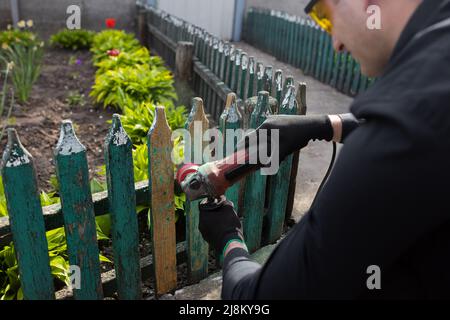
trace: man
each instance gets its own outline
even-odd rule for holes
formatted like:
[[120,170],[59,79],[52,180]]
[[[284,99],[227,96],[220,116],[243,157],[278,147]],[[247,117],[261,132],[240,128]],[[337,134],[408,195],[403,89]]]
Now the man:
[[[348,50],[360,62],[363,73],[380,78],[369,90],[355,99],[351,111],[356,118],[366,120],[363,124],[348,135],[331,176],[309,211],[278,246],[263,267],[251,261],[239,230],[241,226],[231,204],[225,203],[218,208],[201,205],[200,229],[205,239],[217,249],[223,251],[224,267],[222,298],[227,299],[299,299],[450,298],[450,171],[448,167],[450,163],[450,0],[315,0],[305,10],[324,28],[332,34],[335,50]],[[368,30],[368,5],[378,5],[382,15],[382,30]],[[339,135],[339,124],[330,120],[320,139],[330,140]],[[267,129],[289,130],[280,120],[275,119],[262,126]],[[370,279],[374,269],[379,272],[379,283]],[[308,139],[298,135],[296,139]]]

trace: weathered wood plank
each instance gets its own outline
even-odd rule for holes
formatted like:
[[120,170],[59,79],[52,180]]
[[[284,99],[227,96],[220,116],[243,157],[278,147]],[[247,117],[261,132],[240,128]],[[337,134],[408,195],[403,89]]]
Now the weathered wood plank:
[[248,84],[247,95],[246,99],[253,97],[255,94],[255,58],[253,57],[249,57],[249,62],[248,69],[249,77]]
[[240,89],[239,96],[244,102],[247,97],[246,96],[247,76],[249,61],[248,55],[244,52],[242,55],[241,64],[241,70],[240,85]]
[[74,295],[76,299],[85,300],[102,299],[103,297],[100,275],[99,250],[97,245],[95,217],[89,181],[89,174],[86,153],[86,149],[80,142],[76,136],[71,121],[66,120],[62,122],[60,137],[56,147],[54,151],[57,175],[60,188],[60,194],[63,212],[69,259],[70,265],[80,267],[80,289],[74,288]]
[[163,294],[175,289],[177,284],[176,253],[175,217],[174,200],[174,167],[171,157],[173,146],[171,139],[171,130],[167,122],[164,107],[157,106],[154,120],[148,136],[149,172],[149,181],[151,198],[150,202],[151,218],[151,231],[155,273],[156,291],[157,295]]
[[111,217],[111,229],[115,268],[117,280],[117,290],[119,298],[123,300],[134,300],[141,299],[140,267],[139,262],[140,258],[139,249],[139,234],[136,210],[136,198],[134,188],[134,178],[132,152],[132,142],[127,134],[121,124],[119,115],[114,114],[111,128],[105,142],[105,155],[107,182],[109,198],[109,205]]
[[[295,193],[297,182],[297,175],[298,171],[300,151],[293,154],[291,174],[289,189],[289,194],[287,202],[286,215],[286,219],[290,217],[292,213],[295,197]],[[297,94],[296,98],[298,106],[298,115],[306,115],[307,111],[306,96],[306,92],[307,88],[306,83],[300,83],[297,90]]]
[[228,77],[226,83],[231,90],[232,87],[233,75],[234,67],[236,56],[236,50],[233,44],[232,46],[231,44],[230,49],[228,61]]
[[[283,92],[283,74],[282,70],[278,70],[275,72],[274,81],[275,87],[274,92],[275,90],[275,95],[274,95],[278,103],[278,106],[280,106],[282,102]],[[278,114],[278,110],[272,110],[274,114]]]
[[[261,244],[262,226],[264,211],[266,186],[267,176],[263,176],[259,170],[251,175],[246,179],[243,206],[243,211],[244,221],[243,226],[245,241],[250,252],[253,252],[259,248]],[[270,112],[269,99],[269,93],[265,91],[259,92],[257,103],[251,116],[250,127],[254,129],[260,126],[265,120]]]
[[257,85],[257,90],[256,94],[260,94],[258,93],[263,90],[264,86],[264,65],[260,62],[258,62],[256,66]]
[[294,85],[295,85],[295,81],[293,77],[294,76],[287,76],[284,83],[283,90],[283,96],[285,96],[288,90],[289,86]]
[[[199,219],[199,209],[198,205],[200,201],[187,201],[186,206],[186,233],[187,253],[188,259],[187,263],[188,267],[188,282],[195,283],[206,277],[208,273],[208,245],[203,239],[198,229]],[[203,164],[203,158],[196,159],[195,155],[203,155],[204,148],[208,145],[208,141],[203,141],[203,135],[205,131],[209,129],[209,123],[204,110],[203,102],[201,98],[194,98],[193,100],[191,112],[185,127],[189,131],[191,139],[191,146],[186,146],[185,152],[191,152],[191,160],[197,164]]]
[[[225,108],[220,118],[219,128],[223,135],[224,141],[224,146],[223,151],[224,157],[230,155],[226,150],[234,150],[238,142],[236,137],[232,140],[228,140],[227,134],[227,130],[236,130],[242,128],[242,116],[239,111],[237,104],[237,98],[234,93],[230,93],[227,98]],[[235,204],[235,208],[238,212],[239,194],[241,185],[242,184],[238,183],[233,186],[227,190],[226,195],[225,193],[226,198]]]
[[224,54],[224,42],[222,41],[220,41],[218,45],[218,58],[217,65],[215,71],[215,73],[218,78],[221,78],[222,73],[222,69]]
[[272,66],[268,66],[264,69],[263,82],[263,91],[265,91],[269,92],[269,95],[272,96],[273,82],[273,68]]
[[49,300],[54,299],[54,288],[49,263],[48,248],[42,211],[32,155],[22,146],[15,129],[8,129],[8,142],[3,156],[2,167],[2,174],[8,212],[14,239],[14,249],[18,260],[20,279],[24,299],[31,300]]
[[204,84],[206,90],[211,89],[219,96],[221,100],[225,101],[227,96],[231,91],[229,87],[212,73],[208,68],[195,58],[194,59],[194,73],[196,73]]
[[230,45],[227,41],[224,46],[224,57],[222,74],[220,78],[221,78],[224,83],[227,81],[227,76],[229,60],[230,50]]
[[233,85],[232,89],[237,95],[238,93],[239,85],[239,81],[241,70],[241,69],[242,50],[238,48],[235,53],[235,63],[234,70]]
[[[270,183],[269,206],[267,214],[268,224],[267,233],[266,235],[267,243],[274,243],[279,239],[282,233],[286,213],[287,203],[289,195],[289,189],[291,174],[293,155],[290,155],[281,163],[277,174],[270,177],[271,183]],[[295,86],[291,85],[287,88],[287,92],[279,110],[279,114],[294,115],[298,113],[298,104],[296,98]]]

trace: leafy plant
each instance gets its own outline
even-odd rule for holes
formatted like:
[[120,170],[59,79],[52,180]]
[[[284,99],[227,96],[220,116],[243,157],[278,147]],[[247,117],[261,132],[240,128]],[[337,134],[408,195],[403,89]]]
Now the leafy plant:
[[28,99],[33,85],[36,81],[40,74],[43,55],[43,41],[39,45],[35,45],[31,47],[27,47],[20,45],[13,45],[0,52],[0,58],[6,65],[9,63],[13,63],[12,79],[17,96],[21,102],[26,102]]
[[[0,252],[0,300],[23,299],[23,294],[21,288],[18,265],[14,249],[14,244],[10,242],[10,245],[3,248]],[[62,285],[69,285],[70,281],[69,266],[65,233],[63,226],[46,232],[48,247],[51,272],[52,276]],[[108,217],[101,216],[96,218],[97,241],[105,240],[109,239],[107,234],[110,234],[110,220],[108,225]],[[42,191],[40,195],[41,204],[43,207],[59,203],[60,199],[56,195],[56,190],[49,193]],[[5,195],[1,175],[0,177],[0,216],[6,216],[8,215]],[[91,187],[94,192],[98,188],[103,188],[102,192],[106,187],[97,181],[91,181]],[[99,261],[111,263],[109,259],[100,254]]]
[[[148,173],[148,150],[146,144],[142,144],[137,146],[133,151],[134,168],[135,182],[149,180]],[[176,191],[175,189],[174,199],[175,215],[177,221],[180,215],[184,214],[184,207],[186,200],[185,194]],[[148,226],[151,226],[150,211],[150,207],[146,205],[137,206],[137,211],[140,212],[148,209],[147,216],[148,214]],[[175,146],[175,150],[180,150],[180,149]],[[180,143],[180,140],[178,140],[174,143]]]
[[93,54],[93,60],[95,65],[97,63],[108,56],[108,50],[117,50],[120,52],[130,52],[137,49],[141,47],[138,40],[131,34],[118,30],[106,30],[96,34],[93,39],[91,51]]
[[[9,74],[13,67],[13,63],[9,62],[6,66],[4,73],[3,87],[1,92],[0,93],[0,119],[3,115],[4,111],[7,97],[8,93],[8,78]],[[8,124],[11,118],[11,115],[14,104],[14,93],[12,89],[11,90],[10,99],[10,103],[9,108],[7,114],[5,118],[2,122],[2,126],[0,134],[0,139],[1,141],[5,133],[7,124]],[[1,76],[0,79],[1,81]]]
[[[143,102],[138,107],[131,109],[133,108],[124,107],[124,113],[121,117],[121,121],[124,128],[130,137],[134,144],[145,144],[146,142],[147,135],[153,123],[156,106],[152,103]],[[186,121],[186,108],[183,106],[176,107],[171,103],[166,103],[165,111],[168,122],[172,130],[175,130],[183,127]]]
[[21,45],[25,47],[31,47],[39,45],[40,41],[36,34],[30,31],[21,30],[15,29],[0,31],[0,51],[5,50],[9,47],[17,45]]
[[71,91],[66,99],[66,101],[69,105],[70,106],[85,106],[86,104],[86,102],[85,95],[77,92]]
[[177,98],[173,84],[173,78],[170,71],[158,68],[152,68],[147,65],[137,65],[133,67],[125,67],[114,70],[109,70],[104,73],[97,76],[94,85],[90,94],[95,99],[97,103],[103,103],[104,107],[110,106],[122,110],[127,106],[133,108],[146,101],[151,101],[155,103],[161,103]]
[[142,47],[129,52],[121,51],[118,56],[109,56],[97,63],[96,62],[97,71],[97,75],[103,74],[109,70],[115,70],[121,67],[131,67],[139,65],[148,65],[154,68],[163,68],[163,62],[161,58],[157,56],[151,56],[147,48]]
[[64,29],[55,34],[51,36],[50,40],[50,44],[53,46],[65,49],[76,50],[86,49],[90,49],[92,45],[94,36],[95,36],[95,32],[87,30],[82,29],[78,29],[72,30]]

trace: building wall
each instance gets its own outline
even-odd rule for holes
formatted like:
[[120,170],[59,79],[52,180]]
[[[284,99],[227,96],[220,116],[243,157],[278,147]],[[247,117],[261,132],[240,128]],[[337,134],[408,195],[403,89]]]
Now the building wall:
[[[61,29],[66,27],[66,20],[69,16],[66,12],[68,5],[79,5],[81,9],[81,24],[82,28],[96,30],[100,30],[104,29],[105,24],[104,22],[106,18],[116,18],[117,22],[117,28],[124,29],[128,31],[134,31],[136,15],[136,0],[19,0],[20,19],[26,20],[31,19],[35,22],[36,29],[39,34],[45,38]],[[7,24],[11,23],[10,4],[10,0],[0,0],[0,28],[5,28]]]
[[214,35],[215,35],[226,40],[232,39],[235,1],[230,0],[158,0],[157,2],[158,8],[173,15],[181,18],[193,24],[203,28]]
[[304,9],[307,4],[310,0],[247,0],[247,10],[251,7],[258,7],[270,9],[283,11],[287,12],[292,15],[305,16]]

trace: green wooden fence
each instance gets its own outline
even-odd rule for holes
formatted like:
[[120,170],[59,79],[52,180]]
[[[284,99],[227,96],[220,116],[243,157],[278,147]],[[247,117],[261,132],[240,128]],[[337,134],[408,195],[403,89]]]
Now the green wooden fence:
[[244,29],[244,38],[246,42],[271,54],[281,61],[288,63],[302,70],[305,74],[313,77],[327,84],[348,95],[354,96],[367,89],[374,80],[361,74],[359,65],[349,53],[336,53],[333,48],[331,37],[311,20],[290,15],[286,13],[267,9],[251,8],[248,12]]
[[[67,298],[67,292],[76,299],[101,299],[116,291],[120,299],[141,299],[141,281],[153,276],[157,296],[171,291],[177,287],[177,265],[187,262],[189,282],[195,283],[207,276],[209,251],[198,230],[198,202],[188,203],[186,210],[186,238],[177,243],[174,201],[174,165],[171,160],[172,145],[171,132],[166,119],[164,107],[157,107],[153,124],[148,135],[149,180],[135,184],[133,174],[132,144],[121,123],[119,115],[115,115],[104,145],[108,191],[92,195],[89,185],[89,173],[85,147],[77,138],[71,121],[66,120],[61,124],[60,138],[54,150],[55,163],[60,190],[61,204],[41,208],[33,157],[22,145],[15,129],[8,129],[8,142],[2,159],[2,174],[9,218],[0,218],[0,245],[6,245],[13,241],[19,265],[20,277],[25,299],[55,299],[54,285],[50,272],[47,243],[45,231],[64,226],[70,264],[80,268],[80,288],[56,292],[56,298]],[[256,171],[247,181],[229,189],[227,195],[238,204],[242,195],[244,235],[251,251],[255,251],[263,245],[276,242],[282,234],[290,188],[295,179],[291,171],[293,166],[292,156],[282,164],[278,175],[267,177]],[[280,107],[273,108],[278,103],[264,90],[245,104],[243,115],[238,108],[236,94],[228,93],[227,104],[222,108],[220,129],[243,129],[246,115],[251,115],[248,121],[253,129],[258,126],[273,109],[283,114],[294,114],[303,109],[304,84],[297,91],[289,78],[285,86],[278,84],[284,98]],[[112,222],[112,242],[115,270],[101,274],[96,230],[95,217],[110,213]],[[139,204],[150,206],[152,254],[144,258],[139,257],[139,228],[136,208]],[[201,121],[205,131],[209,126],[202,99],[195,97],[186,127],[192,132],[194,121]],[[184,148],[192,151],[202,146],[191,145]],[[238,141],[225,141],[234,145]]]
[[243,106],[245,100],[256,95],[263,90],[268,91],[271,96],[280,100],[280,86],[283,82],[283,73],[278,70],[273,70],[272,66],[265,66],[256,59],[236,47],[231,43],[222,40],[210,34],[206,31],[181,19],[149,6],[145,7],[138,3],[138,9],[145,18],[146,29],[138,34],[147,33],[145,40],[150,48],[164,59],[168,66],[175,70],[175,59],[178,42],[191,42],[194,47],[192,87],[197,95],[204,97],[204,101],[206,110],[218,124],[222,108],[230,92],[235,92],[237,97],[237,104],[240,111],[244,113]]
[[[177,266],[186,262],[189,282],[196,282],[207,276],[209,251],[198,230],[198,212],[196,203],[188,203],[186,209],[186,237],[177,241],[174,202],[174,166],[171,160],[172,145],[171,132],[166,119],[164,107],[158,107],[148,137],[149,181],[135,183],[133,175],[132,144],[120,121],[120,116],[115,114],[104,145],[108,191],[91,195],[86,149],[77,137],[72,123],[67,120],[62,122],[59,140],[54,150],[57,177],[60,187],[61,204],[41,208],[33,158],[21,143],[15,129],[8,129],[8,142],[3,156],[1,169],[9,217],[0,218],[0,247],[14,242],[19,268],[21,282],[25,299],[48,299],[73,297],[77,299],[101,299],[116,292],[120,299],[141,299],[141,282],[151,277],[155,280],[156,295],[161,295],[177,288]],[[205,131],[209,125],[205,111],[216,114],[221,119],[219,129],[256,128],[268,114],[306,114],[305,98],[306,86],[302,84],[295,88],[292,77],[283,78],[281,71],[274,72],[271,66],[264,66],[242,52],[192,26],[151,10],[145,9],[150,17],[149,28],[159,19],[164,20],[159,37],[159,49],[170,55],[173,51],[166,35],[170,35],[169,41],[190,40],[195,46],[194,69],[198,68],[194,85],[205,99],[194,98],[186,128],[192,130],[192,121],[202,121]],[[254,251],[266,244],[275,242],[281,236],[286,214],[290,212],[296,179],[298,157],[298,153],[283,162],[277,175],[268,177],[256,172],[239,185],[229,190],[227,195],[239,204],[238,209],[243,217],[244,235],[250,250]],[[80,288],[71,290],[65,288],[56,292],[50,272],[47,242],[44,232],[64,226],[70,264],[80,269]],[[96,235],[95,217],[111,213],[112,227],[112,243],[115,269],[104,273],[100,271],[99,250]],[[139,228],[136,209],[140,205],[150,206],[152,255],[144,257],[139,256]],[[194,150],[200,146],[188,145],[185,150]],[[235,140],[225,144],[236,144]]]
[[[191,87],[197,95],[203,97],[205,110],[217,124],[219,124],[222,108],[226,104],[228,95],[232,92],[236,92],[236,107],[242,116],[242,125],[244,129],[250,128],[250,120],[253,110],[246,107],[244,102],[261,91],[266,91],[281,105],[283,96],[289,85],[294,85],[294,81],[291,75],[283,75],[282,71],[273,69],[270,65],[266,66],[255,58],[237,48],[231,43],[222,40],[210,34],[206,31],[179,18],[149,6],[145,6],[137,2],[137,11],[140,18],[138,24],[142,29],[138,30],[142,40],[153,52],[157,52],[165,61],[170,68],[175,69],[177,47],[182,43],[191,42],[193,47]],[[286,213],[289,217],[293,207],[297,169],[293,170],[290,182]],[[301,106],[297,112],[302,115],[306,114],[306,101],[303,93],[298,100]],[[298,168],[298,153],[293,160],[292,166]],[[277,104],[272,103],[273,113],[277,113]],[[240,197],[240,208],[244,206],[242,197]],[[301,91],[305,91],[307,87],[303,86]]]

